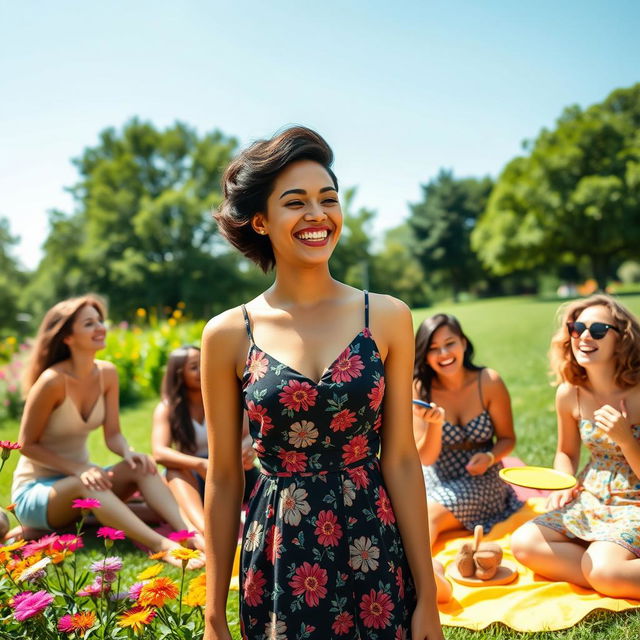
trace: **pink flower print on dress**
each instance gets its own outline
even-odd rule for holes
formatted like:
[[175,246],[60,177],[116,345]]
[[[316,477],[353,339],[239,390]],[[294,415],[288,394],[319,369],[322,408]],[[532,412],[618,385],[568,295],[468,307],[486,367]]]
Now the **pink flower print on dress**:
[[350,411],[347,409],[345,409],[335,414],[329,426],[334,432],[339,432],[344,431],[357,421],[355,412]]
[[257,405],[251,400],[247,402],[247,413],[248,419],[252,422],[258,423],[260,426],[260,434],[264,436],[274,426],[270,417],[268,416],[266,408],[259,404]]
[[344,635],[348,634],[350,629],[354,626],[353,617],[351,613],[345,611],[338,614],[332,624],[332,630],[334,634],[339,635]]
[[327,593],[326,585],[327,581],[327,572],[316,563],[312,565],[305,561],[301,566],[296,569],[293,577],[289,584],[293,589],[293,595],[304,595],[307,605],[311,607],[318,605],[321,599],[325,597]]
[[250,606],[257,606],[263,603],[263,589],[266,582],[262,570],[253,571],[253,569],[249,569],[245,575],[244,584],[244,601]]
[[330,510],[323,510],[319,512],[316,522],[315,534],[318,538],[318,542],[324,546],[337,546],[339,541],[342,536],[342,528],[337,519],[336,515]]
[[362,435],[354,436],[346,445],[345,443],[342,448],[344,452],[342,455],[345,464],[351,464],[367,457],[370,450],[366,436]]
[[379,519],[386,525],[395,523],[395,516],[387,493],[383,486],[379,486],[379,496],[376,502],[377,507],[378,507],[376,512]]
[[372,409],[377,411],[379,409],[383,399],[385,390],[385,380],[383,375],[375,383],[375,384],[371,391],[367,396],[370,400],[369,407]]
[[400,597],[403,599],[405,595],[405,589],[403,575],[402,571],[402,567],[398,566],[396,573],[396,583]]
[[267,533],[266,542],[266,554],[268,559],[272,565],[275,565],[276,560],[281,557],[281,549],[283,538],[282,534],[277,525],[272,525]]
[[297,380],[290,380],[279,395],[280,401],[287,409],[294,411],[300,411],[302,409],[306,412],[310,407],[315,405],[318,392],[306,381],[301,382]]
[[381,591],[376,591],[372,589],[369,594],[365,594],[360,603],[360,615],[366,627],[372,628],[382,629],[389,626],[391,616],[394,606],[389,595]]
[[353,378],[361,377],[361,371],[365,368],[360,355],[352,355],[350,347],[347,347],[338,357],[330,369],[332,381],[337,383],[344,382],[350,382]]
[[307,464],[307,455],[297,451],[287,451],[281,448],[278,455],[285,470],[292,473],[305,471]]
[[249,384],[253,384],[257,381],[264,377],[268,370],[269,362],[264,352],[253,350],[247,362],[247,370],[250,374]]
[[348,468],[347,473],[349,474],[350,478],[355,485],[356,489],[362,489],[367,487],[370,483],[370,479],[366,469],[364,466],[357,466],[359,467]]

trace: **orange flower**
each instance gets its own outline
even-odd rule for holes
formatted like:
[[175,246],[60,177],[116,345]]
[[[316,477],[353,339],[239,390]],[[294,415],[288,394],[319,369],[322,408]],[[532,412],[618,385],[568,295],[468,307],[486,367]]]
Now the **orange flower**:
[[123,628],[130,627],[136,633],[142,630],[144,626],[150,623],[156,615],[155,611],[147,608],[139,607],[135,607],[118,616],[118,624],[117,625]]
[[155,577],[161,573],[165,565],[161,563],[157,563],[150,566],[141,572],[136,576],[136,579],[141,581],[150,579]]
[[163,550],[149,555],[149,559],[153,560],[160,559],[164,558],[167,552]]
[[206,576],[204,573],[190,581],[187,593],[183,599],[183,603],[190,607],[204,606],[206,597]]
[[16,503],[13,503],[5,507],[6,510],[12,512],[13,512],[16,506]]
[[162,607],[169,600],[176,598],[179,592],[178,586],[174,581],[167,577],[158,577],[151,580],[142,587],[138,600],[138,603],[144,607],[149,606]]

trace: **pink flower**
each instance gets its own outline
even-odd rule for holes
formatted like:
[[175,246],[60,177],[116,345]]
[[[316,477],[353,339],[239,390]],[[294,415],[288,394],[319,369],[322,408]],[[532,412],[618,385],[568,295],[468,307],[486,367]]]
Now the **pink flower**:
[[329,510],[319,512],[316,522],[315,535],[318,536],[318,542],[324,546],[336,546],[342,535],[342,526],[338,523],[336,515]]
[[195,536],[195,532],[187,530],[181,530],[170,533],[167,537],[171,540],[180,543],[181,543],[194,537]]
[[355,412],[352,412],[347,409],[344,409],[338,413],[334,415],[334,416],[329,426],[332,430],[336,432],[340,431],[344,431],[352,425],[356,420],[356,416]]
[[344,635],[349,632],[350,628],[354,626],[352,613],[347,612],[343,612],[338,614],[332,624],[332,631],[337,635]]
[[313,565],[305,561],[301,566],[296,569],[293,577],[289,584],[293,589],[292,593],[296,596],[304,594],[307,605],[311,607],[318,605],[320,600],[326,596],[327,590],[324,585],[327,583],[327,572],[316,563]]
[[395,639],[396,640],[408,640],[407,631],[401,626],[400,626],[396,628]]
[[365,594],[360,603],[360,615],[366,627],[371,627],[381,629],[389,625],[391,614],[394,606],[389,595],[381,591],[377,592],[372,588],[369,595]]
[[375,384],[371,391],[367,396],[370,400],[369,407],[374,410],[378,410],[382,402],[384,396],[385,388],[385,380],[383,375]]
[[16,450],[21,448],[21,445],[19,443],[15,442],[0,440],[0,448],[10,450]]
[[263,377],[268,371],[269,362],[265,355],[265,353],[261,351],[253,351],[247,362],[247,370],[250,374],[249,384],[252,384]]
[[53,543],[52,548],[56,551],[68,551],[73,552],[80,548],[83,548],[83,541],[81,537],[75,534],[64,534],[59,536],[57,540]]
[[281,548],[283,537],[281,532],[277,525],[272,525],[269,530],[266,537],[266,551],[267,559],[274,565],[277,559],[281,557]]
[[378,506],[376,513],[380,520],[386,525],[388,525],[395,522],[395,516],[387,493],[383,486],[379,486],[379,497],[376,501],[376,505]]
[[104,526],[97,529],[97,537],[101,537],[112,541],[120,540],[124,540],[126,537],[123,531],[110,527]]
[[250,421],[260,424],[260,434],[263,436],[274,426],[270,417],[267,413],[267,410],[260,404],[256,405],[253,401],[249,400],[247,403],[247,416]]
[[51,604],[54,599],[54,595],[42,590],[35,592],[23,592],[14,597],[13,603],[14,609],[14,618],[19,621],[23,621],[39,614]]
[[370,484],[370,479],[366,469],[364,466],[360,466],[356,467],[352,467],[347,469],[347,473],[357,489],[365,488]]
[[104,593],[108,592],[111,588],[110,584],[102,579],[101,576],[96,576],[93,582],[82,589],[78,591],[76,595],[82,597],[98,597]]
[[306,381],[301,382],[297,380],[290,380],[279,395],[280,401],[288,409],[298,411],[302,409],[306,411],[311,407],[315,405],[318,392]]
[[361,377],[361,371],[365,368],[360,355],[351,355],[351,348],[347,347],[339,356],[331,368],[331,378],[333,382],[350,382],[353,378]]
[[400,599],[404,599],[405,595],[405,587],[403,577],[402,567],[398,566],[396,573],[396,584],[398,588],[398,592]]
[[48,534],[35,541],[30,542],[22,548],[22,557],[28,557],[40,551],[46,552],[52,548],[59,538],[59,534],[51,533],[53,534]]
[[133,584],[129,589],[128,595],[132,600],[137,601],[140,595],[142,588],[146,583],[148,581],[141,581]]
[[257,606],[261,604],[263,599],[263,588],[266,583],[262,570],[254,571],[253,569],[249,569],[245,575],[244,584],[244,601],[250,606]]
[[361,334],[362,332],[363,337],[368,338],[370,338],[372,334],[371,333],[370,329],[367,327],[366,327],[362,330]]
[[84,499],[75,499],[72,504],[72,507],[78,509],[93,509],[101,507],[101,503],[98,499],[90,498]]
[[378,432],[380,429],[382,422],[382,415],[380,414],[379,413],[374,422],[373,429],[374,432]]
[[370,450],[366,436],[362,435],[358,435],[354,437],[346,444],[342,448],[344,452],[342,455],[345,464],[351,464],[368,456]]
[[118,571],[122,569],[123,565],[122,561],[119,557],[114,556],[108,557],[92,563],[90,566],[90,570],[95,573],[113,573]]
[[293,451],[287,451],[283,449],[280,449],[278,456],[281,460],[286,471],[291,472],[300,472],[306,470],[307,460],[307,455],[301,452]]

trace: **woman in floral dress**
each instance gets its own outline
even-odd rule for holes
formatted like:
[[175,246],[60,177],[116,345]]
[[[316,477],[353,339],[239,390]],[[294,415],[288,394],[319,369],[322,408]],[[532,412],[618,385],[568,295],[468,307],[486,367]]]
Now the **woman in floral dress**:
[[318,134],[303,127],[292,127],[268,141],[257,141],[234,160],[223,177],[224,201],[216,217],[221,231],[233,245],[267,271],[275,267],[275,283],[253,301],[212,318],[203,334],[202,377],[210,450],[205,507],[208,522],[216,522],[206,530],[208,595],[205,640],[230,640],[225,609],[235,547],[243,482],[240,455],[242,410],[246,410],[262,473],[250,500],[242,545],[240,611],[243,638],[265,640],[340,638],[370,640],[441,640],[429,548],[425,494],[411,427],[412,324],[409,309],[393,298],[359,291],[333,280],[327,264],[340,235],[342,219],[330,148]]
[[628,310],[608,296],[598,295],[571,303],[565,311],[562,325],[552,340],[551,362],[560,383],[556,396],[559,438],[554,468],[574,475],[578,466],[581,440],[589,449],[590,459],[578,477],[578,486],[553,493],[550,500],[551,511],[524,525],[513,534],[511,544],[516,559],[550,580],[568,581],[613,597],[640,599],[640,325]]

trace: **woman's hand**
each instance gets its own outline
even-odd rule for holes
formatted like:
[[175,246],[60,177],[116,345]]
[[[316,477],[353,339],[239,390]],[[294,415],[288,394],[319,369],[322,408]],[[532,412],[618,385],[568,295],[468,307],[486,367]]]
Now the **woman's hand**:
[[256,458],[256,453],[252,446],[252,440],[250,436],[243,438],[242,445],[242,462],[244,470],[249,470],[254,466],[254,462]]
[[471,476],[481,475],[485,473],[496,459],[494,457],[485,452],[478,452],[471,457],[465,468]]
[[413,613],[411,621],[411,638],[414,640],[444,640],[437,607],[433,604],[429,605],[419,601]]
[[108,472],[102,468],[96,465],[92,465],[79,473],[78,477],[85,487],[93,491],[107,491],[111,489],[112,485]]
[[554,491],[549,496],[546,503],[546,509],[551,510],[558,509],[563,507],[567,504],[575,499],[582,490],[582,488],[578,483],[577,485],[569,489]]
[[414,412],[424,421],[434,426],[439,427],[443,425],[445,418],[445,411],[443,407],[439,406],[432,402],[432,407],[427,409],[419,405],[413,405]]
[[124,461],[128,463],[131,468],[135,470],[137,468],[143,475],[157,473],[157,468],[154,461],[150,456],[136,452],[128,449],[122,456]]
[[619,411],[607,404],[601,407],[594,412],[594,421],[596,426],[606,433],[615,442],[620,445],[624,445],[633,440],[633,435],[628,417],[625,401],[621,400]]

